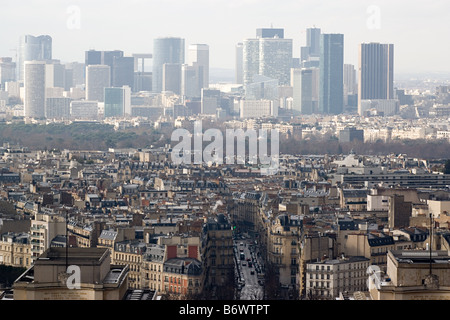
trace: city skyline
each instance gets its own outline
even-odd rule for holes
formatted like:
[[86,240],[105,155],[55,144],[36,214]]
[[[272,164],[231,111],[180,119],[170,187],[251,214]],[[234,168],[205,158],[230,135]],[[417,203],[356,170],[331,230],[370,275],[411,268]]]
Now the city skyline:
[[300,47],[306,45],[306,29],[314,26],[321,29],[323,33],[340,33],[345,35],[344,63],[358,65],[358,44],[371,42],[392,43],[396,46],[396,73],[450,72],[450,66],[446,60],[446,52],[450,50],[448,42],[438,41],[450,28],[443,15],[449,10],[450,5],[444,1],[434,1],[424,6],[417,2],[398,1],[394,3],[385,1],[347,1],[345,5],[327,1],[304,2],[284,1],[280,3],[264,0],[230,1],[216,0],[212,1],[198,0],[182,1],[172,0],[145,2],[138,0],[127,2],[109,1],[107,8],[100,0],[94,3],[85,1],[70,2],[26,0],[19,5],[10,3],[2,5],[2,21],[8,27],[0,31],[3,41],[0,47],[0,55],[4,57],[15,56],[19,38],[22,34],[49,34],[53,39],[53,58],[64,62],[83,61],[85,51],[92,49],[99,50],[122,50],[127,54],[153,52],[153,40],[160,37],[178,37],[186,39],[186,46],[197,43],[207,44],[210,48],[210,68],[234,69],[236,44],[254,35],[255,29],[271,27],[284,29],[284,37],[293,39],[293,57],[300,57]]

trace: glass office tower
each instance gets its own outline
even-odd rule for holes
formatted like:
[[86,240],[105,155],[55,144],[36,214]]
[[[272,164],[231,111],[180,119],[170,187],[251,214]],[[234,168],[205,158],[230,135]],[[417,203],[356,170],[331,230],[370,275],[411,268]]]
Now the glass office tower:
[[19,38],[18,58],[17,73],[18,71],[17,77],[18,81],[24,81],[24,65],[25,61],[43,61],[52,59],[52,38],[47,35],[41,35],[36,37],[31,35],[24,35]]
[[341,114],[343,110],[344,99],[343,94],[343,81],[344,59],[344,34],[321,34],[320,43],[320,82],[319,113],[325,114]]
[[154,39],[153,56],[152,90],[154,92],[159,93],[162,91],[163,71],[163,65],[167,63],[173,63],[181,65],[185,63],[185,40],[181,38],[173,37],[167,37],[165,38],[160,38]]
[[369,43],[363,43],[359,45],[359,57],[358,80],[358,110],[361,115],[361,100],[368,100],[377,99],[387,100],[394,99],[393,77],[394,69],[394,44]]

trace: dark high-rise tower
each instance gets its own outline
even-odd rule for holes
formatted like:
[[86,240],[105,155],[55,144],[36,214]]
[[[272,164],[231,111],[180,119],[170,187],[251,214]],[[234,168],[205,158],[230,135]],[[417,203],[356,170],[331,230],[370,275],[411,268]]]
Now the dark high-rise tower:
[[163,71],[163,65],[167,63],[173,63],[182,65],[185,61],[185,40],[181,38],[171,37],[161,38],[154,39],[153,56],[152,90],[154,92],[159,93],[162,91]]
[[[86,67],[90,65],[106,65],[110,67],[110,82],[109,87],[114,85],[113,81],[117,81],[117,83],[122,83],[122,80],[117,80],[118,78],[114,73],[116,69],[120,69],[119,73],[127,73],[124,69],[124,64],[128,64],[128,69],[131,69],[134,73],[134,66],[129,66],[130,62],[125,60],[119,60],[124,57],[124,52],[120,50],[106,51],[102,51],[90,50],[85,52],[85,63]],[[133,86],[129,79],[125,80],[124,85]],[[115,61],[117,58],[119,62],[115,65]],[[118,84],[117,86],[122,86],[122,84]],[[129,78],[129,70],[127,77]],[[134,64],[134,58],[133,61]]]
[[320,93],[319,102],[319,112],[325,114],[339,114],[343,112],[343,80],[344,58],[344,34],[321,34],[320,41],[320,85],[319,89]]
[[361,114],[361,100],[381,99],[385,100],[394,99],[393,79],[394,57],[394,44],[364,43],[359,45],[359,57],[358,80],[358,110]]
[[85,52],[85,66],[92,65],[98,65],[102,64],[102,51],[90,50]]
[[114,57],[113,60],[111,72],[112,79],[112,87],[120,87],[127,86],[133,89],[134,85],[134,69],[135,57],[125,57]]
[[321,28],[306,28],[306,46],[299,48],[301,49],[300,54],[300,59],[303,67],[319,67],[319,62],[318,60],[320,56],[320,42]]
[[313,27],[315,28],[308,28],[306,29],[307,35],[307,39],[306,37],[307,43],[307,47],[309,47],[309,55],[312,56],[319,56],[320,54],[320,40],[321,30],[322,29],[318,28]]
[[256,31],[256,37],[259,38],[284,38],[284,29],[276,28],[258,28]]

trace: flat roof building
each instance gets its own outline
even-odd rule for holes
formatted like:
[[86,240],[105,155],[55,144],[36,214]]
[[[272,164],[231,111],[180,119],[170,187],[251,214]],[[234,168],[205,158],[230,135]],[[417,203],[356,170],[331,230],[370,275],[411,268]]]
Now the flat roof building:
[[124,298],[128,288],[128,265],[122,266],[111,265],[111,260],[108,248],[65,248],[51,247],[38,257],[33,266],[26,270],[13,284],[14,294],[14,300],[120,300]]
[[379,273],[375,270],[370,276],[369,290],[372,300],[450,300],[450,256],[448,251],[444,250],[430,252],[429,250],[393,250],[388,252],[387,257],[387,270],[385,274]]

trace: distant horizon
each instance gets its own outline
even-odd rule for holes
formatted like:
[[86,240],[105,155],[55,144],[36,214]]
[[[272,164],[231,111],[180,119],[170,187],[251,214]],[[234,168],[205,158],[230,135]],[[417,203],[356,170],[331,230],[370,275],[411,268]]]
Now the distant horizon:
[[344,33],[344,63],[358,66],[358,44],[372,42],[394,43],[394,70],[396,74],[450,73],[448,57],[450,42],[446,41],[446,35],[450,34],[450,24],[447,16],[450,9],[450,2],[443,0],[433,0],[424,5],[422,1],[349,0],[343,5],[336,1],[324,0],[315,1],[305,0],[301,2],[294,0],[162,0],[96,1],[25,0],[18,2],[9,1],[3,4],[0,16],[3,26],[0,30],[0,57],[15,57],[20,35],[50,35],[53,40],[53,58],[66,62],[84,62],[84,52],[90,50],[122,50],[127,56],[136,53],[152,53],[153,40],[160,37],[178,37],[186,39],[186,49],[190,44],[203,43],[210,47],[210,68],[234,70],[236,44],[247,38],[255,38],[257,28],[284,28],[284,37],[293,40],[293,58],[300,58],[300,47],[306,45],[306,29],[312,27],[320,28],[322,33]]

